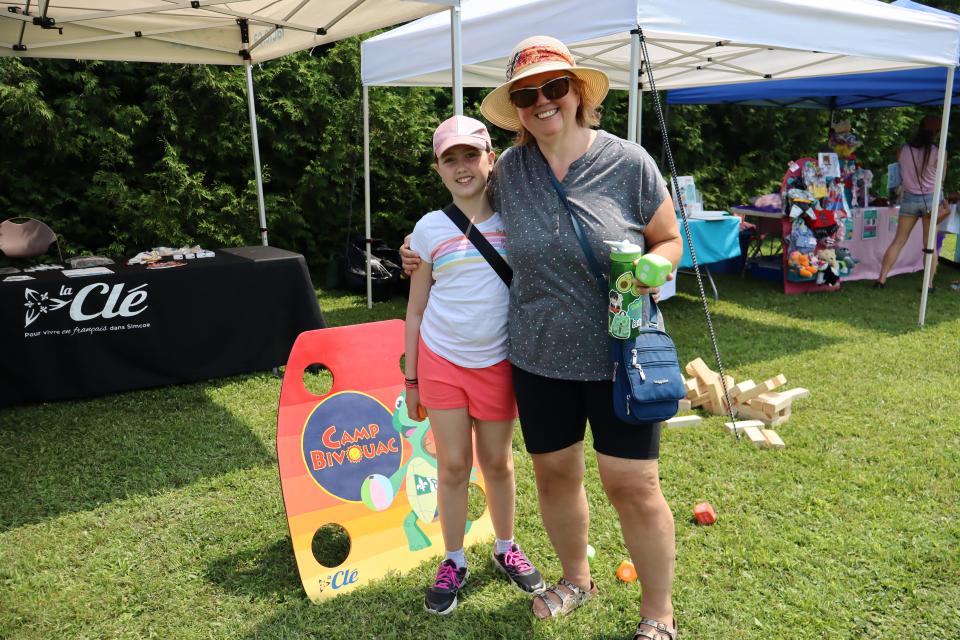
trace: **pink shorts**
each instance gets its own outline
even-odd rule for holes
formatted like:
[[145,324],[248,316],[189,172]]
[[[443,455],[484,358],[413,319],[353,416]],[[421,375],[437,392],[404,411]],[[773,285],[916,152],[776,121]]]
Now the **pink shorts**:
[[511,420],[517,418],[517,409],[512,380],[512,366],[506,359],[485,368],[468,368],[457,365],[434,353],[421,339],[419,343],[417,371],[421,404],[428,409],[453,409],[466,407],[470,416],[478,420]]

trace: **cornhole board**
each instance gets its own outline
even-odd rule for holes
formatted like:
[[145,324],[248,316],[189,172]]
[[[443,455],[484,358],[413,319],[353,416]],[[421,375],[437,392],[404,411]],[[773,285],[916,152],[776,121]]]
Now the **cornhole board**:
[[[405,571],[445,551],[437,515],[437,478],[435,448],[428,420],[413,422],[407,417],[400,360],[404,350],[404,322],[397,319],[379,322],[304,332],[296,339],[283,376],[278,415],[277,450],[283,499],[298,570],[307,596],[316,601],[350,591],[393,571]],[[342,564],[330,567],[320,564],[313,552],[313,539],[320,528],[332,523],[344,527],[350,540],[350,551]],[[303,372],[312,365],[323,365],[332,373],[333,385],[327,395],[315,396],[304,387]],[[465,545],[491,538],[493,531],[487,508],[481,516],[469,524]],[[483,480],[475,463],[471,481],[484,491]]]

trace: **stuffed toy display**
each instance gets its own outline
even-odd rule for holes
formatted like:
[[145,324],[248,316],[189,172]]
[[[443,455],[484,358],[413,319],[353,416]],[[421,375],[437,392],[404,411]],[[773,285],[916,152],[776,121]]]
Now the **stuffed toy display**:
[[824,263],[824,267],[818,272],[817,279],[818,284],[826,284],[830,286],[834,285],[839,282],[841,273],[840,264],[833,249],[822,249],[816,253],[818,258]]
[[828,140],[828,147],[837,154],[840,159],[849,159],[854,157],[854,152],[862,144],[858,137],[853,131],[849,121],[844,120],[832,124]]
[[838,123],[831,133],[831,147],[839,157],[840,177],[834,172],[829,177],[814,157],[803,157],[789,163],[782,182],[783,215],[792,220],[792,230],[786,239],[787,263],[787,279],[794,281],[813,281],[830,286],[836,285],[842,276],[847,275],[857,262],[847,249],[841,247],[846,220],[852,217],[850,202],[865,202],[872,175],[853,161],[853,151],[860,145],[859,141],[849,128],[849,123]]

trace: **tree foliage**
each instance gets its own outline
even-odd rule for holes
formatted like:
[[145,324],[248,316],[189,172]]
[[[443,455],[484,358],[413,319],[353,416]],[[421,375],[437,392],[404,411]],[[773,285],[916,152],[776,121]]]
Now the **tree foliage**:
[[[0,209],[4,217],[31,216],[43,219],[62,235],[67,253],[91,252],[124,257],[149,247],[194,244],[213,247],[258,243],[259,227],[244,69],[193,65],[162,65],[2,58],[0,62],[0,115],[8,125],[0,130]],[[353,39],[321,51],[293,55],[254,67],[255,98],[270,243],[303,252],[314,266],[341,250],[348,233],[363,233],[363,152],[358,40]],[[430,138],[447,98],[441,90],[370,90],[374,230],[395,241],[423,212],[443,201],[442,189],[429,170]]]
[[[97,253],[124,258],[151,246],[197,244],[212,248],[260,242],[244,68],[0,58],[0,161],[0,217],[31,216],[45,220],[63,236],[66,254]],[[364,191],[359,40],[355,38],[253,67],[260,149],[270,243],[303,252],[314,269],[341,252],[348,235],[363,233]],[[668,130],[677,173],[694,176],[709,208],[718,210],[777,189],[788,160],[821,151],[826,142],[831,114],[823,111],[689,105],[668,108]],[[423,213],[449,200],[431,168],[431,131],[451,109],[448,89],[370,88],[373,234],[395,245]],[[879,176],[923,114],[937,109],[904,108],[837,112],[834,119],[850,119],[864,143],[857,156]],[[664,157],[660,126],[651,95],[644,95],[642,141],[656,160]],[[626,135],[627,94],[613,91],[603,106],[603,127],[615,134]],[[466,113],[477,114],[484,90],[466,90]],[[509,134],[491,128],[497,148],[503,149],[511,143]],[[938,3],[946,9],[960,10],[959,1]],[[948,172],[948,188],[956,188],[959,177]]]

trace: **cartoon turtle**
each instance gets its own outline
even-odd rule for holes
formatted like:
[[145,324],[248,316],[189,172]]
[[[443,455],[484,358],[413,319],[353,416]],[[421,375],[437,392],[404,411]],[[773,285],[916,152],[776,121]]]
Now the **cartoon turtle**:
[[[435,521],[439,517],[437,496],[438,480],[435,444],[428,419],[418,422],[409,419],[405,402],[405,393],[401,392],[396,401],[392,422],[393,428],[412,446],[412,453],[406,463],[401,465],[389,478],[395,497],[404,481],[407,498],[412,510],[403,520],[403,527],[410,551],[417,551],[429,547],[432,543],[416,522],[427,523]],[[472,468],[470,478],[473,482],[476,478],[476,471]],[[472,522],[468,521],[466,530],[468,531]]]

